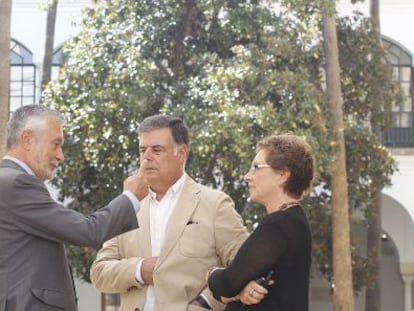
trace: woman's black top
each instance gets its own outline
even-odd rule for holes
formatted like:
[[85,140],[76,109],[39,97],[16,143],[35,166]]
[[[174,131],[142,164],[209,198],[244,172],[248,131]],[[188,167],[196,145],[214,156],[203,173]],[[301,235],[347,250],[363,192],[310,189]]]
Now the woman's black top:
[[235,297],[250,281],[266,276],[269,270],[274,269],[273,279],[276,283],[267,287],[269,292],[259,304],[249,306],[245,306],[238,302],[229,303],[225,310],[229,311],[240,310],[287,311],[308,311],[308,298],[311,257],[311,232],[306,216],[299,204],[282,211],[278,211],[267,215],[240,248],[232,263],[226,269],[216,269],[209,278],[209,286],[217,300],[221,297]]

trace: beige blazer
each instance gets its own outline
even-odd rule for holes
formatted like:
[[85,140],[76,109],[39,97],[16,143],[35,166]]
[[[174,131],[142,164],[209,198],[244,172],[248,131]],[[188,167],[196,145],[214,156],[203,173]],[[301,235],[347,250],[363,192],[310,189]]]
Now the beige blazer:
[[[154,284],[158,306],[158,311],[166,311],[205,310],[199,307],[188,304],[201,292],[206,295],[213,306],[213,310],[223,310],[224,306],[213,298],[207,287],[207,273],[211,268],[228,264],[248,235],[241,218],[234,208],[234,204],[230,197],[221,191],[214,190],[197,183],[186,175],[185,184],[169,223],[164,244],[154,271]],[[149,196],[141,202],[141,208],[137,215],[140,227],[136,230],[121,235],[112,239],[104,244],[91,268],[91,281],[97,289],[106,293],[121,293],[121,311],[142,311],[145,300],[147,287],[137,282],[135,278],[135,272],[137,263],[140,258],[151,257],[149,210]]]

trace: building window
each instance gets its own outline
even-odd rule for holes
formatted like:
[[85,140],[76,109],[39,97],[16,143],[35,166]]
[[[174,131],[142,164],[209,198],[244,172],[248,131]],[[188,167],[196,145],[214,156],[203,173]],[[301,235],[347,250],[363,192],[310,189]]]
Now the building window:
[[[21,106],[36,103],[36,69],[37,69],[33,61],[33,55],[31,51],[21,43],[12,38],[10,45],[10,65],[11,69],[10,78],[9,113],[10,115]],[[56,77],[65,60],[65,56],[63,52],[63,44],[54,50],[52,64],[52,72],[51,76],[53,80]]]
[[383,44],[388,53],[388,59],[392,65],[394,78],[400,82],[402,92],[404,96],[402,102],[396,104],[392,107],[391,118],[392,122],[390,128],[385,131],[384,136],[384,144],[390,147],[414,147],[414,122],[413,115],[414,111],[413,92],[413,76],[412,55],[405,49],[389,39],[383,38]]
[[10,46],[10,64],[11,68],[10,79],[10,86],[9,109],[10,114],[20,107],[24,105],[35,103],[36,68],[32,59],[32,52],[22,44],[17,41],[18,40],[11,39]]

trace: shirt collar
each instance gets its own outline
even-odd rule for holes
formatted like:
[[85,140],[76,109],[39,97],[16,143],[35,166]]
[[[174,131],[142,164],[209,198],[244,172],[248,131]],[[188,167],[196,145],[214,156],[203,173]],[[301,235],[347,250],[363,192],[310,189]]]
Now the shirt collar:
[[9,156],[5,156],[2,158],[8,160],[12,161],[17,164],[21,167],[29,174],[35,176],[35,174],[31,168],[25,163],[16,158]]
[[[168,193],[172,193],[173,195],[177,195],[181,190],[183,187],[185,178],[185,174],[184,174],[167,190],[166,194]],[[150,187],[149,191],[151,199],[155,200],[156,202],[156,193],[153,191],[152,191]]]

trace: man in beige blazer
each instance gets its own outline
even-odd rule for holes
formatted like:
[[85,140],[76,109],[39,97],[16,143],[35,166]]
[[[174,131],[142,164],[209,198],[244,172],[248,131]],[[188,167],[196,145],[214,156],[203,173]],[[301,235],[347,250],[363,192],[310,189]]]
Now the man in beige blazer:
[[182,119],[161,115],[157,115],[144,119],[139,128],[141,169],[150,188],[150,193],[141,203],[141,208],[137,215],[140,227],[136,230],[117,236],[104,244],[91,268],[91,279],[96,288],[105,293],[121,293],[121,311],[150,311],[221,310],[225,307],[213,298],[207,287],[207,273],[211,268],[228,264],[248,235],[241,218],[234,208],[234,204],[230,197],[221,191],[211,189],[196,182],[185,173],[184,168],[188,153],[189,137],[188,130]]

